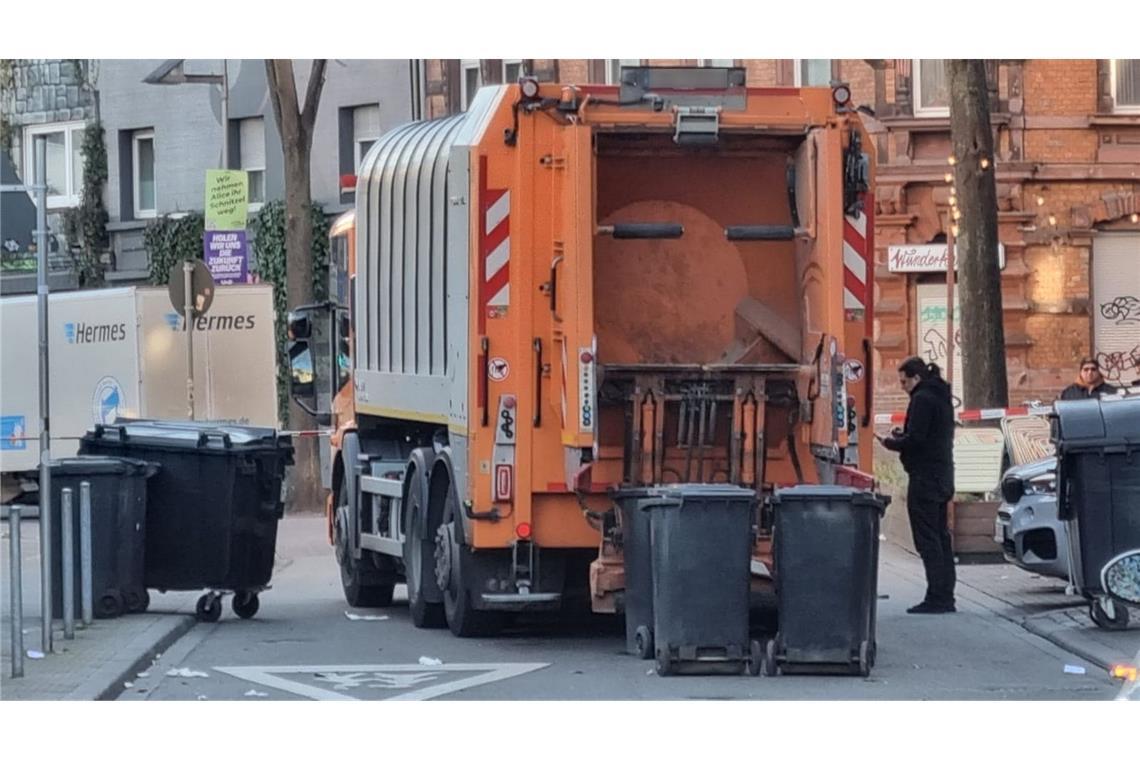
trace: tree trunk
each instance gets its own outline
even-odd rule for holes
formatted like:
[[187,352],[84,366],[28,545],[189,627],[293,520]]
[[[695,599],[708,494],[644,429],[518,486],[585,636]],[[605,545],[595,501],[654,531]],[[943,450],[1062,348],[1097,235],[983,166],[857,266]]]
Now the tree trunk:
[[956,255],[958,263],[958,289],[960,306],[962,372],[965,408],[1000,408],[1008,405],[1008,391],[1000,271],[998,263],[998,235],[994,144],[991,124],[984,60],[946,60],[949,83],[951,135],[957,205],[959,212]]
[[[290,309],[313,302],[313,274],[310,169],[311,147],[317,108],[324,78],[325,60],[314,61],[304,105],[298,103],[292,60],[266,60],[266,68],[271,100],[282,143],[285,174],[285,218],[287,305]],[[295,457],[290,494],[290,506],[295,509],[324,511],[325,494],[321,485],[318,440],[312,437],[294,438]],[[306,430],[315,428],[315,420],[291,399],[288,425],[291,429]]]

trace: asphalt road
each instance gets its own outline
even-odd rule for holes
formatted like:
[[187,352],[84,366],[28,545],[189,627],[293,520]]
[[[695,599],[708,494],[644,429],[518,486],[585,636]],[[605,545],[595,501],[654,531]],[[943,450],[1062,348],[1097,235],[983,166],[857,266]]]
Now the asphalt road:
[[[664,700],[699,699],[856,700],[1111,700],[1120,690],[1095,667],[963,598],[955,616],[910,616],[904,610],[922,595],[921,565],[907,553],[885,549],[879,588],[878,663],[870,676],[686,676],[663,678],[653,673],[652,663],[626,656],[620,619],[602,617],[573,628],[537,620],[514,628],[493,639],[456,639],[446,630],[420,630],[411,626],[400,586],[392,609],[351,610],[342,599],[336,565],[319,519],[290,518],[283,522],[273,588],[262,595],[260,613],[250,621],[238,619],[227,606],[219,624],[200,623],[123,690],[119,700],[375,700],[394,699],[513,700]],[[195,594],[156,595],[151,609],[192,609]],[[1083,665],[1086,674],[1066,674],[1065,665]],[[383,616],[384,620],[351,620],[347,614]]]

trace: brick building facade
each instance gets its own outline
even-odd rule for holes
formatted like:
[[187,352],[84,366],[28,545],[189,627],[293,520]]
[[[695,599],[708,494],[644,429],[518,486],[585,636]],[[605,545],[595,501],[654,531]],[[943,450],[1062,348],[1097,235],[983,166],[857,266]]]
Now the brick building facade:
[[[1132,60],[992,60],[988,66],[990,104],[995,140],[1000,241],[1004,255],[1002,285],[1010,401],[1050,400],[1070,381],[1080,356],[1097,355],[1113,381],[1127,382],[1140,377],[1140,62]],[[822,85],[833,79],[850,84],[855,104],[867,107],[866,119],[877,146],[875,372],[878,411],[894,411],[906,406],[893,369],[907,355],[920,354],[945,365],[946,276],[929,265],[945,254],[945,237],[954,207],[946,178],[951,139],[942,61],[899,59],[806,61],[751,59],[731,62],[746,69],[749,87]],[[463,108],[475,84],[508,81],[520,69],[547,81],[597,83],[612,81],[618,60],[427,61],[427,114],[437,117]],[[728,65],[728,61],[653,60],[648,65]]]

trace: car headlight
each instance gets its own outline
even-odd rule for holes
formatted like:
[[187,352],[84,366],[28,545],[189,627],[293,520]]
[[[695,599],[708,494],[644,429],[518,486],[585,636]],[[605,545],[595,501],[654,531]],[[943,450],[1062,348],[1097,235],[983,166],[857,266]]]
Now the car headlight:
[[1023,484],[1025,493],[1030,494],[1037,494],[1054,493],[1056,486],[1055,477],[1051,472],[1031,479]]

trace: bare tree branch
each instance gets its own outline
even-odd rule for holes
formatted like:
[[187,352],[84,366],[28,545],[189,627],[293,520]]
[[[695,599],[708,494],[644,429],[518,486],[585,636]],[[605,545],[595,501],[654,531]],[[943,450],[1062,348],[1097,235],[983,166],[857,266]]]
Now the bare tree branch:
[[315,122],[320,96],[324,82],[327,59],[315,59],[312,64],[310,76],[308,83],[301,119],[302,127],[306,136],[310,139]]

